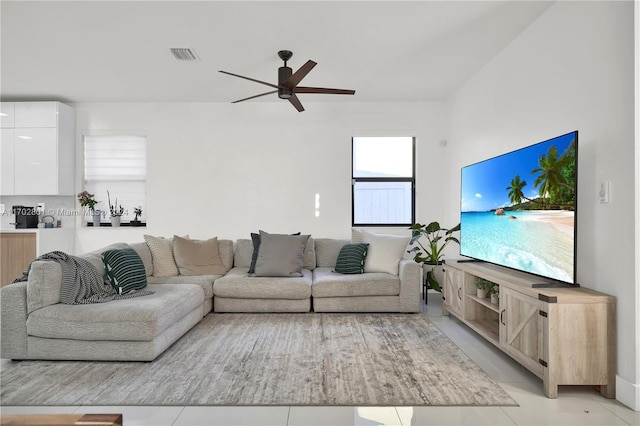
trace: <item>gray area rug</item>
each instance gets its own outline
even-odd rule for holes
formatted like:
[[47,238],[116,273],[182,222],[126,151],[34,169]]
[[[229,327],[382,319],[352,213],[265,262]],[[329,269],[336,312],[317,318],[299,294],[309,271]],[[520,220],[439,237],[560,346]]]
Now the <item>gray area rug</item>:
[[511,397],[473,362],[422,314],[210,314],[153,362],[100,362],[24,361],[11,363],[0,373],[1,405],[338,405],[361,406],[422,406],[426,405],[457,406],[517,405]]

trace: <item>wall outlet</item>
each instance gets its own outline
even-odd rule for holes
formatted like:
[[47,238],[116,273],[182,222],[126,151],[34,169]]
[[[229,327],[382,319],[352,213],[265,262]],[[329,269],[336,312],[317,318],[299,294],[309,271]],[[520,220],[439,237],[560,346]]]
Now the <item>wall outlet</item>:
[[45,203],[38,203],[36,209],[38,215],[44,215],[45,213]]
[[4,215],[3,216],[7,214],[5,207],[5,204],[1,203],[3,204],[0,204],[0,215]]
[[598,199],[600,203],[607,203],[609,202],[610,194],[610,182],[606,181],[602,181],[599,185],[598,194]]

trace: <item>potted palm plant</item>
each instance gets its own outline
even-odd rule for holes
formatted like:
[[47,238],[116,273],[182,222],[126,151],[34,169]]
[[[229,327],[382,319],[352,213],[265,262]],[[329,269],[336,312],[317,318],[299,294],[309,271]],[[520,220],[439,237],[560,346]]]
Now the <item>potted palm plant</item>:
[[[413,225],[409,228],[412,232],[410,243],[411,246],[416,245],[407,252],[414,255],[413,260],[424,265],[424,269],[429,287],[439,292],[442,291],[441,284],[443,280],[442,268],[436,267],[443,264],[444,250],[449,243],[454,242],[459,244],[459,240],[451,234],[460,230],[460,223],[454,227],[449,229],[441,227],[438,222],[432,222],[427,225],[418,223]],[[420,240],[426,240],[424,243]]]

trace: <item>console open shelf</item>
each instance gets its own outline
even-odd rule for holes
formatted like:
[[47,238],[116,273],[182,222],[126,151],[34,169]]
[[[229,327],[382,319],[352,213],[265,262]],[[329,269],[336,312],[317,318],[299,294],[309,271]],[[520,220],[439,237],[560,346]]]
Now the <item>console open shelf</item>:
[[[615,297],[583,288],[533,288],[532,284],[540,281],[539,277],[486,263],[462,263],[447,261],[445,265],[444,296],[443,310],[445,315],[453,315],[479,334],[543,380],[544,394],[551,399],[557,397],[558,385],[598,385],[603,396],[610,398],[615,398],[616,344],[615,313]],[[499,304],[492,304],[490,300],[477,297],[475,282],[478,276],[499,285]]]
[[498,304],[494,304],[490,302],[490,299],[486,298],[480,298],[476,296],[472,295],[465,296],[475,302],[480,304],[495,312],[499,313],[499,306]]

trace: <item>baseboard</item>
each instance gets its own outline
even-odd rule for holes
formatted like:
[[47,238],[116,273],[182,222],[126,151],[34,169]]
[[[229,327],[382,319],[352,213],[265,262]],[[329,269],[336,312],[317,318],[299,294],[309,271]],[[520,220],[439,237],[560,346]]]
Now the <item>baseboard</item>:
[[624,379],[617,375],[616,378],[616,399],[621,403],[625,405],[635,411],[640,411],[640,385],[632,383]]

